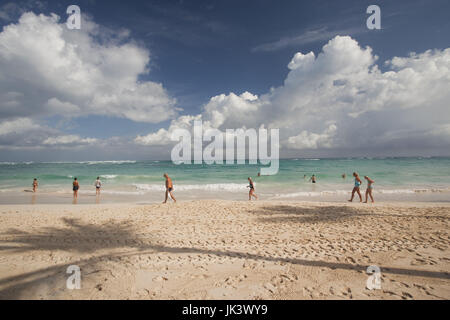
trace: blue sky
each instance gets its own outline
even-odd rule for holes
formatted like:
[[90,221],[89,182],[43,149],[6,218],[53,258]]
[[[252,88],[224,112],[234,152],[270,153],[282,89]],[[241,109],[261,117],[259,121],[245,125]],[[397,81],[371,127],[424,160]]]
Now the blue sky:
[[[259,0],[241,1],[169,1],[158,1],[84,1],[78,2],[82,10],[92,15],[97,23],[114,28],[126,28],[130,30],[133,38],[152,50],[155,60],[152,64],[152,73],[144,78],[162,83],[175,96],[187,114],[197,111],[213,96],[221,93],[249,91],[260,95],[272,87],[281,85],[288,72],[287,63],[297,51],[318,52],[331,37],[327,37],[311,42],[294,44],[269,51],[255,51],[254,48],[267,43],[273,43],[283,38],[299,36],[309,31],[324,30],[338,34],[342,31],[351,30],[350,34],[363,46],[368,45],[375,49],[382,62],[394,56],[406,56],[410,51],[421,52],[431,48],[443,49],[449,46],[450,22],[448,11],[450,3],[445,1],[283,1],[283,5],[276,1]],[[382,11],[382,31],[371,31],[366,28],[366,8],[373,3],[379,4]],[[65,8],[74,1],[59,1],[58,7],[48,6],[48,12],[55,12],[64,17]]]
[[[317,56],[326,44],[336,36],[349,36],[363,49],[369,46],[382,73],[390,68],[383,62],[394,57],[407,57],[412,52],[421,53],[431,49],[443,51],[449,47],[450,21],[448,17],[450,6],[449,1],[281,1],[213,1],[77,1],[83,17],[113,33],[127,30],[127,36],[113,45],[128,43],[147,51],[149,56],[148,73],[139,73],[137,82],[161,83],[167,96],[177,102],[167,104],[168,109],[175,108],[174,113],[158,122],[140,121],[133,117],[87,111],[83,111],[68,117],[61,113],[42,114],[33,118],[32,122],[45,127],[46,137],[54,135],[77,135],[81,139],[107,140],[113,137],[121,137],[121,147],[113,151],[109,146],[77,146],[76,156],[84,159],[92,156],[91,147],[101,148],[104,157],[126,158],[134,155],[140,158],[167,158],[169,152],[156,145],[149,145],[154,151],[141,150],[135,154],[124,146],[135,137],[153,133],[162,128],[169,130],[170,123],[180,117],[201,114],[213,96],[234,94],[239,95],[246,91],[258,97],[269,93],[272,88],[282,87],[291,70],[287,66],[297,52],[305,54],[311,51]],[[62,18],[57,23],[64,23],[67,16],[65,10],[73,1],[20,1],[16,2],[0,1],[0,23],[2,27],[17,23],[22,13],[31,12],[48,16],[53,12]],[[43,148],[33,148],[27,143],[14,143],[23,138],[16,135],[5,138],[2,155],[0,160],[44,160],[48,157],[74,157],[72,148],[47,143]],[[316,155],[325,156],[340,156],[344,150],[353,150],[355,154],[370,153],[362,143],[356,150],[338,143],[331,148],[328,143],[318,144],[311,147],[286,149],[286,156]],[[382,30],[368,30],[366,26],[366,8],[372,4],[380,5]],[[424,145],[413,144],[415,152],[442,155],[438,142],[423,141]],[[381,141],[376,150],[391,155],[407,155],[404,149],[395,154],[396,147],[389,143],[384,147]],[[3,112],[0,121],[14,121],[23,117],[10,112]],[[447,120],[437,123],[444,128],[444,136],[438,141],[447,141]],[[322,134],[327,130],[325,126],[315,133],[310,130],[305,134]],[[429,119],[430,127],[422,130],[433,128],[433,119]],[[92,41],[105,41],[92,36]],[[379,113],[373,119],[383,118]],[[324,122],[337,120],[324,118]],[[418,116],[422,106],[417,106]]]

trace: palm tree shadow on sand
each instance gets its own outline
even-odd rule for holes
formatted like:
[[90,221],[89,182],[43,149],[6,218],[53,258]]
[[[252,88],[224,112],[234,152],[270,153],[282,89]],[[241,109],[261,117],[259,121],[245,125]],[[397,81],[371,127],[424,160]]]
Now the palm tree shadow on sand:
[[[83,270],[90,269],[89,274],[104,270],[103,261],[113,259],[119,263],[118,258],[129,258],[142,255],[149,255],[161,252],[179,254],[185,253],[211,255],[234,258],[264,261],[281,262],[298,265],[324,268],[365,271],[367,266],[356,264],[307,260],[294,258],[274,257],[235,251],[227,251],[186,247],[172,247],[161,244],[150,236],[142,236],[136,233],[131,222],[115,223],[111,222],[101,225],[82,224],[76,220],[70,219],[63,219],[66,226],[59,228],[53,227],[43,228],[39,232],[29,233],[14,229],[9,230],[1,235],[1,241],[0,251],[13,253],[24,254],[30,251],[57,251],[82,253],[89,256],[83,259],[74,259],[70,261],[3,278],[0,279],[0,299],[20,299],[24,294],[41,287],[45,287],[56,292],[63,293],[67,277],[66,270],[69,265],[78,265],[81,269],[83,278]],[[423,277],[450,279],[450,273],[396,268],[383,269],[384,273],[400,274]],[[272,210],[276,212],[282,209],[304,218],[303,223],[310,221],[311,217],[305,218],[305,211],[297,212],[291,208],[277,207]],[[357,213],[350,210],[349,215]],[[107,249],[107,254],[101,251]]]
[[[372,211],[370,206],[364,207],[356,207],[350,206],[346,207],[340,206],[326,206],[302,207],[286,205],[274,205],[270,206],[265,206],[254,211],[249,211],[258,217],[258,222],[275,223],[293,223],[306,224],[322,222],[333,223],[338,223],[353,219],[385,217],[402,219],[409,218],[426,217],[418,215],[401,213],[402,214],[388,213],[379,214]],[[432,214],[431,218],[447,221],[449,216]]]

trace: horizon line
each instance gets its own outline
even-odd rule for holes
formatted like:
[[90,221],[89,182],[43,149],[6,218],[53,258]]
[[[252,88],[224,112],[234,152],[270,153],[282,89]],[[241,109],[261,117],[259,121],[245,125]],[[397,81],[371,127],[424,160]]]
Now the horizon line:
[[[396,159],[409,159],[413,158],[417,159],[446,158],[450,158],[450,155],[442,156],[418,156],[377,156],[373,157],[369,156],[355,157],[294,157],[274,159],[266,158],[268,159],[250,159],[246,158],[245,161],[255,161],[263,160],[267,161],[284,160],[307,160],[311,161],[316,160],[339,160],[344,159],[348,160],[357,159],[364,160],[362,159],[371,160]],[[145,162],[149,161],[168,162],[175,162],[169,159],[144,159],[140,160],[124,159],[117,160],[109,159],[107,160],[82,160],[72,161],[68,160],[54,161],[27,160],[15,161],[0,161],[0,165],[3,164],[20,164],[43,163],[76,163],[99,162]],[[227,164],[225,159],[222,164]],[[241,160],[243,159],[234,159],[234,161]],[[194,164],[194,159],[192,159],[192,164]]]

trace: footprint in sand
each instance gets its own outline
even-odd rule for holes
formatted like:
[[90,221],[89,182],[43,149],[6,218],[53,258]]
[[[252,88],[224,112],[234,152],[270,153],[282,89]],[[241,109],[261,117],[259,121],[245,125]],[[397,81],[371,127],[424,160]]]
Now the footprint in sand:
[[425,265],[428,263],[425,260],[421,259],[414,259],[411,263],[411,265]]
[[347,257],[346,260],[348,263],[356,264],[355,258],[354,260],[352,257]]
[[413,296],[410,294],[406,292],[402,292],[402,299],[409,300],[413,299]]

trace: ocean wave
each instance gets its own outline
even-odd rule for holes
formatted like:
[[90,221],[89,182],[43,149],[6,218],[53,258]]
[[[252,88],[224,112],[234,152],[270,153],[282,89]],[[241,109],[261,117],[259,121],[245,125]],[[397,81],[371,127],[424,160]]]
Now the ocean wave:
[[[103,188],[101,192],[102,194],[119,195],[144,195],[145,193],[146,192],[140,191],[132,191],[114,190],[103,190]],[[81,194],[91,194],[94,192],[92,191],[85,190],[84,192],[81,192]]]
[[[376,190],[376,193],[385,194],[413,194],[421,192],[421,191],[413,189],[379,189],[381,190]],[[422,190],[425,192],[432,192],[431,189],[429,191],[425,191],[427,189],[420,189]],[[375,189],[374,192],[375,194]]]
[[[145,192],[141,191],[135,191],[115,190],[108,190],[102,189],[101,194],[118,195],[136,195],[136,196],[145,194]],[[69,188],[66,188],[62,190],[48,190],[46,191],[50,193],[70,195],[74,192]],[[79,194],[84,195],[95,195],[95,191],[93,188],[89,188],[89,189],[78,190]]]
[[320,196],[321,194],[321,192],[296,192],[294,193],[276,194],[275,193],[275,198],[288,198],[305,197]]
[[7,192],[15,192],[22,191],[22,188],[14,186],[3,186],[0,188],[0,192],[2,193]]
[[295,158],[293,159],[288,159],[286,160],[293,161],[319,161],[322,159],[314,158]]
[[313,197],[322,196],[337,195],[341,194],[344,195],[350,193],[350,192],[342,190],[336,190],[334,191],[310,191],[312,192],[305,191],[295,192],[293,193],[275,194],[276,199],[277,198],[286,198],[305,197]]
[[0,162],[0,165],[29,165],[35,163],[31,161],[28,162]]
[[431,193],[437,193],[450,192],[450,188],[431,188],[429,189],[424,188],[420,189],[384,189],[378,190],[379,193],[384,194],[395,194],[399,193],[408,194]]
[[[236,192],[240,192],[247,189],[247,184],[224,183],[222,184],[202,184],[180,185],[175,185],[173,190],[182,191],[200,190],[207,191],[223,191]],[[158,184],[133,184],[137,190],[150,191],[164,191],[165,189],[164,185]]]
[[107,161],[86,161],[78,162],[76,163],[92,165],[101,164],[133,164],[137,162],[133,160],[125,160],[115,161],[109,160]]
[[85,164],[89,165],[104,164],[133,164],[137,162],[138,161],[132,160],[107,160],[105,161],[61,161],[45,162],[41,162],[39,163],[48,164]]
[[101,175],[98,177],[105,179],[114,179],[118,177],[118,175]]
[[[284,198],[307,197],[315,197],[324,196],[343,195],[350,194],[352,190],[328,190],[324,191],[316,191],[310,192],[306,191],[302,191],[290,193],[279,194],[275,194],[275,198]],[[450,192],[450,188],[441,188],[443,189],[435,188],[429,189],[376,189],[372,192],[375,194],[410,194],[433,193],[437,193]],[[361,191],[364,193],[364,190]]]

